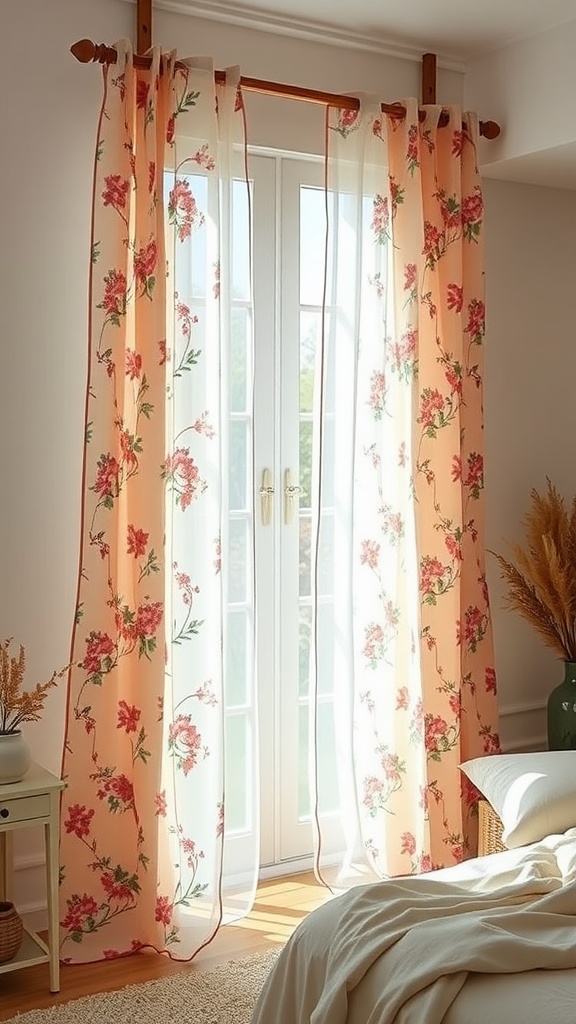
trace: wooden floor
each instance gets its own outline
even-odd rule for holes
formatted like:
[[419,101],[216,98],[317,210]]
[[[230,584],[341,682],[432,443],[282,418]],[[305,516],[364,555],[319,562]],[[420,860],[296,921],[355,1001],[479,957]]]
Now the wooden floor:
[[98,992],[108,991],[143,982],[181,971],[205,969],[273,947],[284,944],[302,918],[329,899],[329,891],[317,883],[312,872],[264,881],[259,885],[254,906],[250,914],[240,923],[222,928],[209,946],[202,950],[191,964],[176,963],[163,956],[149,953],[94,964],[61,966],[61,991],[57,994],[49,993],[49,976],[47,963],[0,975],[0,1021],[32,1009],[49,1007]]

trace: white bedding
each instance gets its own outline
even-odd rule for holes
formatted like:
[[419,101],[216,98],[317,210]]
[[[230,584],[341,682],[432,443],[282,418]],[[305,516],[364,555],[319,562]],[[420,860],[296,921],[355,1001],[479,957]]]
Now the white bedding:
[[331,901],[305,918],[287,943],[264,986],[253,1015],[253,1024],[517,1024],[563,1024],[576,1019],[576,828],[561,836],[551,836],[531,846],[472,860],[443,871],[360,886]]

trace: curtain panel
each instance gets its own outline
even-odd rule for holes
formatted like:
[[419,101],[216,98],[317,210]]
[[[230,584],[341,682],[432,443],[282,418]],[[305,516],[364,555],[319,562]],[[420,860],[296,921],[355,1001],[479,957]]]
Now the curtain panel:
[[[317,872],[343,886],[366,876],[366,864],[374,877],[415,873],[453,864],[476,852],[475,795],[464,785],[457,765],[466,758],[499,751],[495,671],[484,558],[483,387],[482,355],[484,332],[483,205],[477,157],[478,125],[475,116],[450,107],[448,125],[439,128],[440,107],[426,107],[426,121],[419,122],[417,100],[407,99],[405,119],[383,118],[377,99],[362,97],[360,112],[328,111],[326,162],[327,208],[325,309],[321,369],[317,376],[318,424],[315,437],[314,616],[313,673],[316,702],[323,686],[320,652],[331,651],[336,693],[335,729],[346,852],[336,872],[324,866],[335,861],[323,840],[323,823],[332,809],[323,794],[318,741],[312,730],[313,796],[318,847]],[[334,621],[326,627],[322,609],[326,579],[334,589]]]
[[[227,368],[229,361],[233,251],[229,232],[233,143],[243,144],[243,116],[237,70],[227,73],[225,86],[215,87],[211,61],[178,61],[154,48],[150,70],[134,69],[130,43],[118,42],[118,64],[103,69],[104,89],[94,168],[89,339],[80,567],[63,765],[66,783],[61,816],[61,959],[76,962],[123,955],[147,946],[187,960],[210,939],[229,912],[240,916],[250,906],[257,872],[257,822],[249,838],[251,867],[229,909],[225,857],[224,687],[227,577],[220,569],[229,538],[226,473],[229,458]],[[252,577],[246,573],[244,598],[252,606]],[[249,267],[249,251],[241,252],[236,255]]]

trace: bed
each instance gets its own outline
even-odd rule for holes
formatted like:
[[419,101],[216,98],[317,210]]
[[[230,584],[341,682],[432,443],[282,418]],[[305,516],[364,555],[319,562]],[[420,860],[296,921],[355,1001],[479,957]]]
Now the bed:
[[333,899],[303,920],[282,951],[263,988],[253,1013],[252,1024],[544,1024],[570,1024],[576,1017],[576,751],[486,756],[461,767],[502,820],[502,839],[507,849],[435,872],[362,885]]

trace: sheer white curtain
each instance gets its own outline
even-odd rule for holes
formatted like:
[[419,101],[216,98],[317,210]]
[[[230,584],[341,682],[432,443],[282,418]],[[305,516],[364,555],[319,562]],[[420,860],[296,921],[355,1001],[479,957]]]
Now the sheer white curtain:
[[[323,335],[315,373],[315,431],[313,451],[313,592],[314,596],[312,678],[316,708],[327,666],[333,668],[334,726],[344,857],[336,872],[322,856],[322,821],[329,812],[322,789],[323,772],[314,770],[314,802],[318,811],[319,865],[323,877],[345,885],[380,873],[372,858],[375,846],[372,826],[379,824],[366,800],[382,780],[382,756],[395,731],[394,714],[387,714],[384,729],[375,741],[384,693],[398,673],[417,682],[419,667],[413,641],[417,624],[417,570],[415,565],[413,520],[404,512],[409,501],[408,477],[396,457],[410,425],[411,389],[401,389],[386,403],[389,388],[386,345],[395,335],[392,254],[386,212],[389,196],[387,153],[373,127],[381,122],[378,100],[363,97],[360,114],[332,111],[328,131],[326,173],[326,267]],[[313,765],[323,760],[311,728]],[[370,542],[387,528],[393,543]],[[406,613],[399,621],[400,605]]]
[[[174,140],[167,146],[173,160],[164,180],[170,229],[168,252],[168,289],[172,307],[168,395],[169,437],[167,544],[172,571],[170,593],[172,633],[167,666],[164,777],[173,823],[168,861],[180,865],[181,918],[205,939],[219,922],[244,914],[250,908],[258,875],[259,853],[254,600],[252,430],[252,351],[250,212],[248,182],[240,180],[245,168],[244,122],[238,68],[226,71],[226,85],[214,86],[213,61],[189,60],[186,80],[175,75],[176,105]],[[229,829],[236,810],[226,799],[226,783],[238,779],[246,811],[240,829]],[[235,740],[235,706],[251,709],[243,721],[254,742],[244,758]],[[238,666],[233,619],[241,616],[245,633],[242,667]],[[236,487],[239,450],[246,460],[241,501]],[[247,373],[239,387],[235,357],[240,350]],[[232,678],[243,696],[232,695]],[[241,858],[232,848],[242,843]]]

